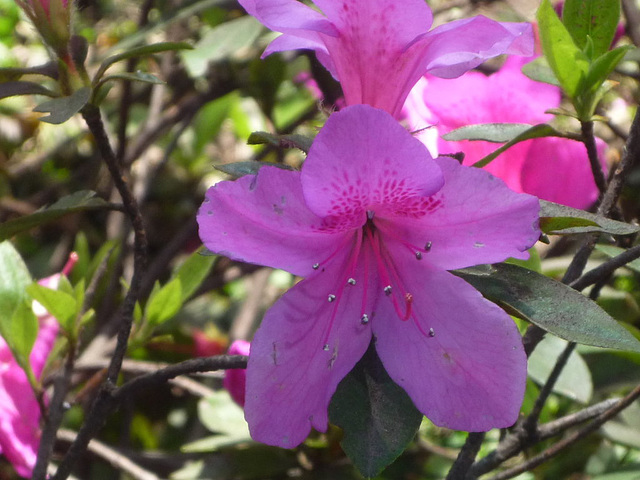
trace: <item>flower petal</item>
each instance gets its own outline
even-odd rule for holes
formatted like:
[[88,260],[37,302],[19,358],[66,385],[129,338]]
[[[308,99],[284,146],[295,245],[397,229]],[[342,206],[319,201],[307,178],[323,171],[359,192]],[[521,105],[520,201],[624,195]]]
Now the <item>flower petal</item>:
[[234,181],[223,181],[209,189],[197,217],[201,239],[208,249],[234,259],[284,269],[292,273],[304,276],[312,272],[312,265],[331,253],[341,233],[335,229],[331,232],[322,231],[322,220],[307,208],[303,198],[299,172],[288,171],[273,167],[263,167],[256,176],[246,176]]
[[[245,400],[245,414],[253,438],[259,442],[289,448],[297,445],[305,439],[312,427],[321,431],[326,431],[328,404],[340,380],[351,370],[367,349],[371,338],[370,326],[361,324],[363,296],[376,290],[370,287],[375,280],[362,262],[352,274],[348,273],[349,255],[344,254],[314,276],[301,281],[282,297],[267,313],[252,342],[247,372],[247,386]],[[353,285],[347,283],[349,274],[357,283]],[[331,302],[328,295],[335,295]]]
[[447,272],[421,271],[407,259],[401,259],[397,266],[405,288],[413,297],[413,317],[406,321],[399,320],[389,301],[379,303],[376,321],[372,324],[379,356],[392,379],[407,391],[417,408],[438,426],[467,431],[483,431],[511,426],[516,420],[523,398],[526,381],[526,358],[519,333],[509,315],[485,299],[467,283]]
[[[587,208],[597,200],[599,192],[595,183],[586,151],[582,143],[570,140],[552,137],[534,139],[523,163],[521,174],[521,182],[523,190],[546,200],[581,209]],[[604,159],[605,142],[597,141],[599,159]]]
[[454,78],[479,65],[488,59],[501,54],[511,54],[527,56],[533,55],[534,51],[533,31],[531,25],[526,23],[503,23],[494,21],[483,16],[477,16],[472,18],[454,21],[440,26],[431,31],[412,45],[408,51],[414,50],[413,54],[421,59],[422,74],[426,72],[442,78]]
[[503,181],[481,169],[462,166],[452,158],[440,157],[436,160],[445,177],[444,187],[429,199],[430,211],[419,219],[382,219],[377,222],[384,234],[397,239],[402,239],[408,245],[423,246],[430,241],[428,251],[421,260],[439,269],[450,270],[485,263],[499,262],[511,257],[523,259],[528,258],[527,250],[539,239],[539,203],[537,198],[526,194],[518,194],[507,188]]
[[[432,24],[432,12],[423,0],[405,0],[400,7],[395,0],[370,0],[366,2],[349,0],[330,1],[318,0],[316,2],[340,32],[340,37],[324,39],[331,56],[334,68],[331,73],[340,81],[347,105],[366,104],[383,109],[394,115],[398,113],[407,94],[412,85],[406,85],[413,72],[403,56],[404,49],[417,37],[427,32]],[[421,71],[412,81],[417,81]]]
[[306,202],[310,209],[321,216],[338,216],[344,219],[352,219],[352,227],[364,224],[366,211],[375,210],[377,215],[386,209],[395,210],[412,209],[415,198],[434,194],[442,185],[443,180],[439,169],[426,148],[386,112],[364,105],[355,105],[333,114],[317,136],[302,169],[301,179]]
[[245,9],[248,13],[256,18],[269,29],[285,33],[291,33],[304,38],[309,38],[313,36],[309,34],[313,32],[321,33],[332,36],[338,36],[337,30],[327,18],[318,12],[300,2],[293,0],[240,0],[239,2]]

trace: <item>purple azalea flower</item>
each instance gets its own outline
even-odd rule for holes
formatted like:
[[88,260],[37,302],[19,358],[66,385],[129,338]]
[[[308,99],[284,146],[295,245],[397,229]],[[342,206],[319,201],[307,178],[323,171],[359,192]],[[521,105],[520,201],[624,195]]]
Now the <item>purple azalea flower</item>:
[[[36,454],[40,440],[40,408],[25,373],[13,357],[6,342],[0,336],[0,453],[6,457],[21,477],[30,478],[36,461]],[[39,331],[29,359],[35,376],[40,378],[48,356],[54,344],[59,328],[57,321],[38,303],[34,301],[33,310],[38,318]],[[53,289],[57,288],[61,274],[58,273],[37,282],[44,286]],[[63,269],[62,274],[68,274],[77,260],[77,254],[72,253],[69,260]]]
[[313,0],[323,14],[295,0],[239,0],[242,6],[268,28],[283,33],[268,46],[263,56],[280,51],[294,49],[310,49],[315,51],[319,60],[341,83],[347,105],[366,104],[385,110],[395,116],[399,114],[405,99],[412,87],[425,72],[444,78],[454,78],[477,66],[487,59],[506,53],[529,56],[533,54],[534,43],[531,24],[522,23],[500,23],[481,16],[451,22],[430,30],[433,19],[432,12],[424,0]]
[[304,278],[275,303],[266,315],[252,342],[247,374],[245,414],[255,441],[292,448],[304,440],[312,427],[325,432],[328,423],[327,406],[338,384],[364,354],[373,338],[378,354],[391,378],[406,390],[418,409],[438,425],[475,432],[511,425],[516,421],[525,388],[526,360],[518,330],[509,316],[449,270],[516,257],[523,259],[540,234],[537,225],[539,206],[536,197],[515,193],[486,171],[465,167],[449,157],[433,160],[425,147],[384,111],[360,104],[333,114],[315,139],[301,172],[263,166],[257,175],[218,183],[208,191],[198,215],[201,240],[210,249],[238,260],[284,269]]
[[[546,109],[560,107],[562,93],[558,87],[533,81],[520,72],[524,62],[522,58],[513,57],[508,60],[499,71],[489,76],[476,72],[469,72],[459,78],[447,81],[429,76],[421,80],[410,93],[403,110],[410,128],[419,130],[429,125],[434,125],[419,134],[419,138],[429,147],[432,153],[452,153],[462,151],[465,155],[464,164],[470,166],[499,147],[494,143],[479,141],[450,142],[436,137],[458,128],[472,124],[506,122],[537,124],[552,121],[553,115],[545,114]],[[509,149],[484,168],[504,181],[515,192],[525,192],[546,200],[577,208],[587,208],[597,199],[598,193],[584,145],[576,141],[560,138],[548,137],[522,142]],[[600,159],[604,160],[606,144],[598,138],[597,143]]]

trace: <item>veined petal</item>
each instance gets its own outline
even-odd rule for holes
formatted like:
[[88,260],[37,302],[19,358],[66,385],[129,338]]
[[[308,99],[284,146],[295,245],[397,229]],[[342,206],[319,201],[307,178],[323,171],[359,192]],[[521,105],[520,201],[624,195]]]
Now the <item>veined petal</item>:
[[320,216],[337,216],[344,219],[353,219],[352,226],[362,226],[366,219],[366,211],[374,210],[378,213],[401,210],[410,216],[421,197],[431,195],[441,188],[443,179],[439,169],[426,148],[387,113],[366,105],[354,105],[333,114],[315,139],[303,168],[301,178],[305,200],[310,209]]
[[432,13],[426,3],[420,0],[404,1],[401,6],[395,0],[370,0],[366,2],[350,0],[327,1],[321,0],[314,2],[319,6],[340,32],[339,38],[324,38],[334,66],[333,74],[341,82],[347,105],[366,104],[383,109],[394,115],[398,113],[411,86],[404,87],[411,69],[403,55],[404,49],[417,37],[428,31],[432,23]]
[[526,358],[519,333],[511,318],[497,306],[484,299],[479,292],[462,280],[446,272],[418,270],[408,259],[401,259],[396,265],[405,288],[412,296],[412,317],[404,322],[398,318],[389,301],[381,301],[378,306],[378,319],[372,323],[378,353],[387,371],[393,380],[406,390],[418,409],[438,426],[467,431],[483,431],[510,426],[516,421],[523,398],[526,380]]
[[312,272],[312,266],[332,252],[344,233],[336,229],[329,231],[322,229],[323,221],[307,208],[303,198],[299,172],[288,171],[273,167],[263,167],[256,176],[246,176],[234,181],[223,181],[209,189],[197,217],[201,239],[208,249],[237,260],[284,269],[292,273],[303,276]]
[[285,33],[291,33],[303,37],[308,37],[308,32],[317,32],[332,36],[337,36],[338,32],[331,22],[324,15],[296,0],[240,0],[239,2],[245,9],[248,13],[256,18],[267,27],[272,30]]
[[306,438],[312,427],[320,431],[326,431],[328,404],[340,380],[351,370],[367,349],[371,338],[370,324],[361,322],[366,300],[377,288],[376,280],[360,257],[357,266],[352,262],[359,256],[346,247],[341,255],[314,275],[300,282],[275,303],[267,313],[252,342],[247,372],[247,383],[245,401],[245,414],[253,438],[260,442],[288,448],[296,446]]
[[533,55],[534,51],[533,31],[531,25],[526,23],[503,23],[494,21],[483,16],[477,16],[472,18],[459,20],[444,24],[429,32],[411,46],[408,51],[414,50],[413,54],[419,57],[424,68],[420,74],[427,72],[433,75],[444,78],[454,78],[479,65],[488,59],[501,54],[513,54],[527,56]]
[[[286,34],[282,34],[271,42],[267,47],[261,56],[263,58],[273,53],[283,51],[301,49],[315,50],[317,54],[326,54],[327,51],[323,41],[318,38],[302,38],[297,36]],[[326,66],[330,71],[333,71]]]
[[423,246],[429,244],[428,252],[424,254],[422,261],[439,269],[450,270],[479,264],[500,262],[510,257],[524,259],[528,258],[527,250],[539,239],[539,203],[537,198],[530,195],[514,193],[502,181],[482,169],[462,166],[455,160],[446,157],[436,159],[445,177],[444,187],[429,199],[429,212],[420,218],[414,219],[393,218],[378,220],[383,235],[402,240],[411,245]]

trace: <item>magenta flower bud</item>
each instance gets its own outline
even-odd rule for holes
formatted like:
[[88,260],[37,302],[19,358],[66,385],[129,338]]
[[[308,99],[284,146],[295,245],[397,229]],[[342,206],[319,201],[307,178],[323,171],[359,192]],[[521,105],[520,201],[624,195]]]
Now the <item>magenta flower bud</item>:
[[[225,371],[225,375],[223,381],[223,386],[230,394],[233,400],[239,405],[244,407],[245,401],[246,375],[246,369],[230,369]],[[235,355],[249,355],[250,351],[250,343],[243,340],[236,340],[231,345],[228,351],[228,354]]]

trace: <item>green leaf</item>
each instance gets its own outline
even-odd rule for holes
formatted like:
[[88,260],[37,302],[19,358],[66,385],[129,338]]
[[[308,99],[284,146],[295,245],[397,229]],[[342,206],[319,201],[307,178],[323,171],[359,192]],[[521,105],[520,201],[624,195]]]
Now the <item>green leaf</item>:
[[138,81],[139,82],[153,84],[162,84],[166,83],[154,75],[146,72],[138,71],[133,73],[125,72],[110,75],[106,76],[101,80],[101,84],[108,81],[113,80]]
[[56,63],[52,61],[45,64],[32,67],[8,67],[0,68],[0,83],[3,83],[17,80],[24,75],[41,75],[50,77],[56,79],[58,74],[58,69]]
[[0,333],[10,346],[12,344],[11,333],[14,313],[19,306],[29,299],[25,289],[32,281],[29,272],[20,255],[9,241],[0,242]]
[[557,78],[550,67],[545,57],[542,56],[524,65],[521,70],[524,75],[533,80],[538,82],[545,83],[560,87],[561,86]]
[[57,319],[64,331],[69,332],[73,332],[74,322],[78,312],[78,305],[75,297],[61,290],[55,290],[42,286],[37,283],[33,283],[27,287],[27,292],[31,295],[33,299],[39,302],[50,314]]
[[529,124],[513,123],[488,123],[486,124],[478,124],[463,126],[443,135],[443,139],[450,141],[475,140],[487,141],[497,143],[504,143],[510,141],[529,130],[533,126]]
[[[595,249],[603,253],[611,258],[615,257],[625,252],[627,250],[616,246],[610,245],[596,244]],[[640,259],[637,259],[625,264],[625,267],[638,273],[640,273]]]
[[12,96],[31,95],[44,95],[50,97],[57,97],[56,93],[41,85],[33,82],[21,81],[8,81],[10,82],[0,83],[0,99],[7,98]]
[[[565,367],[556,382],[552,391],[584,404],[588,404],[593,394],[593,385],[590,371],[582,356],[575,351],[570,354]],[[546,382],[556,363],[557,359],[569,343],[555,336],[546,336],[536,347],[528,359],[528,376],[541,386]]]
[[[590,66],[588,73],[586,77],[584,86],[585,94],[593,97],[603,84],[608,77],[618,64],[633,47],[628,45],[619,47],[613,50],[605,52],[604,54],[594,60]],[[594,108],[599,98],[591,99]]]
[[196,45],[193,50],[182,52],[181,56],[191,76],[198,77],[204,75],[210,62],[217,62],[231,58],[240,52],[244,51],[253,44],[263,30],[262,25],[253,17],[247,15],[221,24],[208,31]]
[[593,232],[606,233],[614,235],[628,235],[636,233],[640,231],[640,227],[622,222],[617,221],[577,209],[543,200],[540,200],[541,209],[540,214],[540,227],[543,232],[549,234],[565,234],[588,233]]
[[40,121],[52,124],[60,124],[65,122],[81,110],[88,102],[92,91],[87,87],[83,87],[76,91],[70,96],[57,98],[43,102],[33,109],[34,112],[45,113],[49,113],[49,116],[40,117]]
[[589,62],[584,53],[577,47],[568,31],[558,17],[548,0],[543,0],[538,10],[537,17],[541,41],[544,53],[550,66],[565,92],[569,97],[574,98],[578,95],[582,82],[588,71]]
[[165,322],[175,316],[182,306],[182,292],[181,283],[179,278],[174,278],[158,290],[152,293],[146,306],[145,311],[145,316],[150,325],[156,326]]
[[373,342],[363,357],[354,368],[339,384],[329,406],[330,421],[343,429],[344,435],[341,445],[358,470],[366,477],[375,476],[398,457],[414,437],[422,419],[422,415],[415,407],[405,391],[391,380],[376,353]]
[[578,48],[584,49],[587,44],[588,39],[591,39],[593,47],[593,58],[597,58],[609,50],[620,20],[620,0],[565,0],[563,8],[562,20]]
[[530,270],[507,264],[493,264],[452,271],[452,273],[462,278],[482,293],[485,297],[501,306],[509,313],[522,319],[526,320],[555,335],[566,340],[599,347],[640,352],[640,343],[631,333],[612,318],[594,302],[575,290],[559,282]]
[[32,214],[19,217],[0,224],[0,240],[4,240],[11,237],[16,234],[55,220],[67,214],[88,210],[103,209],[110,205],[102,199],[96,196],[95,192],[85,190],[76,192],[62,198],[50,206],[46,208],[39,210]]
[[29,359],[30,354],[37,337],[39,325],[36,317],[29,303],[23,301],[19,303],[13,313],[9,330],[6,333],[5,339],[18,363],[27,373],[31,369]]
[[257,174],[260,168],[267,166],[279,168],[287,170],[294,170],[287,165],[281,164],[263,162],[253,161],[245,161],[243,162],[236,162],[227,164],[215,165],[213,167],[235,178],[239,178],[246,175],[253,175]]
[[110,56],[103,61],[97,71],[93,81],[95,85],[101,80],[106,70],[112,65],[117,62],[133,58],[152,55],[158,53],[181,50],[192,49],[193,47],[187,43],[183,42],[162,42],[134,48],[116,55]]
[[180,280],[181,288],[181,301],[184,302],[195,293],[210,272],[217,257],[202,255],[199,249],[190,255],[175,272],[174,276]]
[[516,144],[530,139],[553,136],[565,138],[567,136],[562,134],[549,125],[547,124],[538,124],[531,127],[515,137],[493,152],[475,163],[471,166],[481,168],[487,165],[505,151]]
[[252,132],[248,139],[247,143],[251,145],[266,144],[279,148],[297,148],[306,153],[308,153],[312,145],[313,139],[302,135],[296,134],[276,135],[265,132],[257,131],[259,132]]

